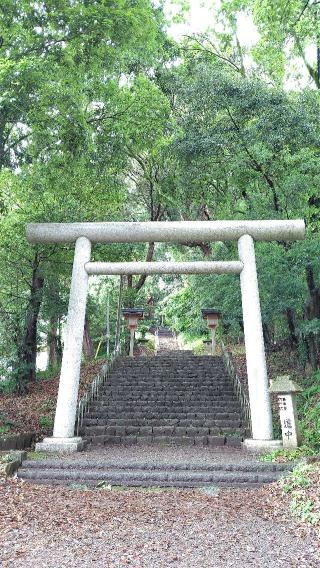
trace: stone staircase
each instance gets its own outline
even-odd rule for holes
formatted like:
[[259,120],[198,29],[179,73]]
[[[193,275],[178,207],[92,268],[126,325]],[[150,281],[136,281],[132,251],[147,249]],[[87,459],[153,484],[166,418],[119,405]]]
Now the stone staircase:
[[89,444],[85,453],[68,456],[24,461],[18,473],[18,477],[30,482],[40,484],[98,487],[110,486],[173,487],[254,487],[275,481],[291,467],[286,464],[270,464],[261,462],[241,449],[241,442],[245,429],[240,407],[220,357],[204,356],[198,357],[187,351],[164,351],[155,357],[122,358],[117,361],[109,378],[97,401],[93,402],[84,419],[82,434]]
[[220,357],[204,356],[196,356],[187,351],[164,351],[155,357],[123,358],[117,361],[112,371],[109,381],[101,392],[99,399],[92,404],[84,419],[82,435],[91,445],[130,444],[148,444],[153,443],[183,445],[199,445],[222,446],[226,444],[240,446],[245,430],[240,407]]
[[170,351],[175,351],[179,350],[178,342],[175,334],[169,328],[163,327],[157,327],[157,353],[159,354]]
[[18,472],[18,477],[32,483],[42,484],[97,487],[111,486],[144,487],[184,487],[188,488],[217,486],[222,487],[254,487],[273,482],[286,473],[290,467],[286,464],[274,464],[262,463],[253,458],[238,456],[232,459],[228,452],[216,453],[209,460],[207,455],[201,457],[201,450],[196,461],[193,456],[184,455],[184,460],[174,459],[169,462],[160,456],[157,460],[150,460],[150,456],[139,455],[132,461],[132,454],[128,455],[128,448],[120,455],[108,457],[89,452],[82,456],[53,459],[33,460],[23,461],[23,466]]

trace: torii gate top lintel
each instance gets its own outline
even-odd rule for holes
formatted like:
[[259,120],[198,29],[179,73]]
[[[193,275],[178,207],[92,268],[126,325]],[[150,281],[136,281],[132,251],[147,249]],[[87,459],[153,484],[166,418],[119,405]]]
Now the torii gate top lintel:
[[172,222],[168,221],[148,222],[93,222],[71,223],[32,223],[27,225],[27,240],[32,243],[63,243],[74,242],[80,237],[86,237],[93,243],[159,242],[198,242],[231,241],[237,240],[244,235],[249,235],[256,241],[271,241],[275,240],[290,241],[303,239],[305,234],[305,224],[303,220],[256,220],[252,221],[230,220],[226,221],[182,221]]

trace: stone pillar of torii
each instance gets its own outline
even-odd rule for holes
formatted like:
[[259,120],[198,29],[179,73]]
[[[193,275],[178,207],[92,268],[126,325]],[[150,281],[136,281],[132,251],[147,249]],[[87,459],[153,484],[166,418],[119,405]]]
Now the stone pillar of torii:
[[[253,450],[275,449],[281,443],[273,439],[271,403],[269,393],[255,256],[254,241],[290,241],[303,239],[305,234],[304,220],[256,220],[254,221],[204,221],[148,222],[48,223],[31,224],[27,225],[27,238],[30,243],[75,243],[75,250],[70,293],[67,324],[54,426],[53,437],[44,439],[42,443],[37,445],[37,449],[44,451],[77,451],[83,448],[82,439],[74,436],[80,373],[83,334],[88,290],[89,275],[168,274],[235,274],[240,276],[248,382],[252,429],[252,439],[245,440],[245,445]],[[239,259],[234,261],[156,262],[124,262],[116,263],[90,262],[92,243],[173,242],[212,242],[214,241],[238,241]]]

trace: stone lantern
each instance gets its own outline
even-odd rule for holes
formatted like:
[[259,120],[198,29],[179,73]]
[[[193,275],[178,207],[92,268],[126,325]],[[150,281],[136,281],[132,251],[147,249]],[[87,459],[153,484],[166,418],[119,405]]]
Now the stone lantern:
[[215,335],[218,324],[221,317],[221,312],[215,309],[201,309],[203,318],[207,321],[207,325],[208,327],[211,331],[211,354],[215,356],[216,348],[216,342]]
[[291,379],[290,375],[283,375],[275,378],[271,383],[269,390],[270,393],[278,394],[278,400],[282,433],[283,441],[283,448],[295,448],[299,446],[301,441],[298,422],[296,404],[296,395],[303,390],[300,386]]
[[130,351],[129,353],[130,357],[133,357],[134,340],[135,334],[138,324],[138,320],[144,318],[144,309],[133,308],[131,309],[123,309],[122,314],[124,318],[127,322],[128,327],[130,331]]

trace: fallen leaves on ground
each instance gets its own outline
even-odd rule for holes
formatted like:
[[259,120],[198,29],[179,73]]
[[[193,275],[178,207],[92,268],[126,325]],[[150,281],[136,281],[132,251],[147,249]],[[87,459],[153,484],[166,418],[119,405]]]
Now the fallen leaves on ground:
[[[38,439],[51,434],[59,383],[59,375],[52,378],[40,380],[33,383],[29,383],[29,392],[25,395],[16,395],[0,394],[0,406],[1,410],[0,421],[4,426],[8,421],[11,425],[8,434],[12,434],[30,432],[36,432]],[[87,385],[97,376],[105,361],[101,360],[89,362],[81,366],[81,377],[80,382],[79,397],[81,397],[85,390]]]
[[[98,566],[103,566],[101,554],[110,554],[114,562],[107,566],[166,566],[172,563],[179,567],[188,565],[188,559],[198,557],[202,566],[225,566],[228,553],[235,563],[235,553],[239,558],[239,566],[261,566],[261,544],[274,554],[275,563],[267,566],[316,567],[319,549],[319,542],[313,529],[292,520],[288,511],[289,500],[277,483],[254,490],[222,490],[214,497],[198,490],[163,490],[155,491],[136,489],[104,491],[92,490],[76,490],[63,487],[32,485],[17,479],[11,479],[0,483],[0,500],[2,504],[0,520],[0,536],[4,545],[1,553],[4,566],[12,566],[7,561],[12,557],[12,542],[15,548],[15,560],[26,554],[35,559],[35,567],[49,542],[54,554],[64,541],[74,561],[72,566],[82,566],[74,560],[83,557],[93,562],[101,560]],[[295,551],[290,550],[288,564],[283,560],[287,543],[296,547]],[[211,556],[214,548],[216,556]],[[232,562],[227,566],[237,566]]]

